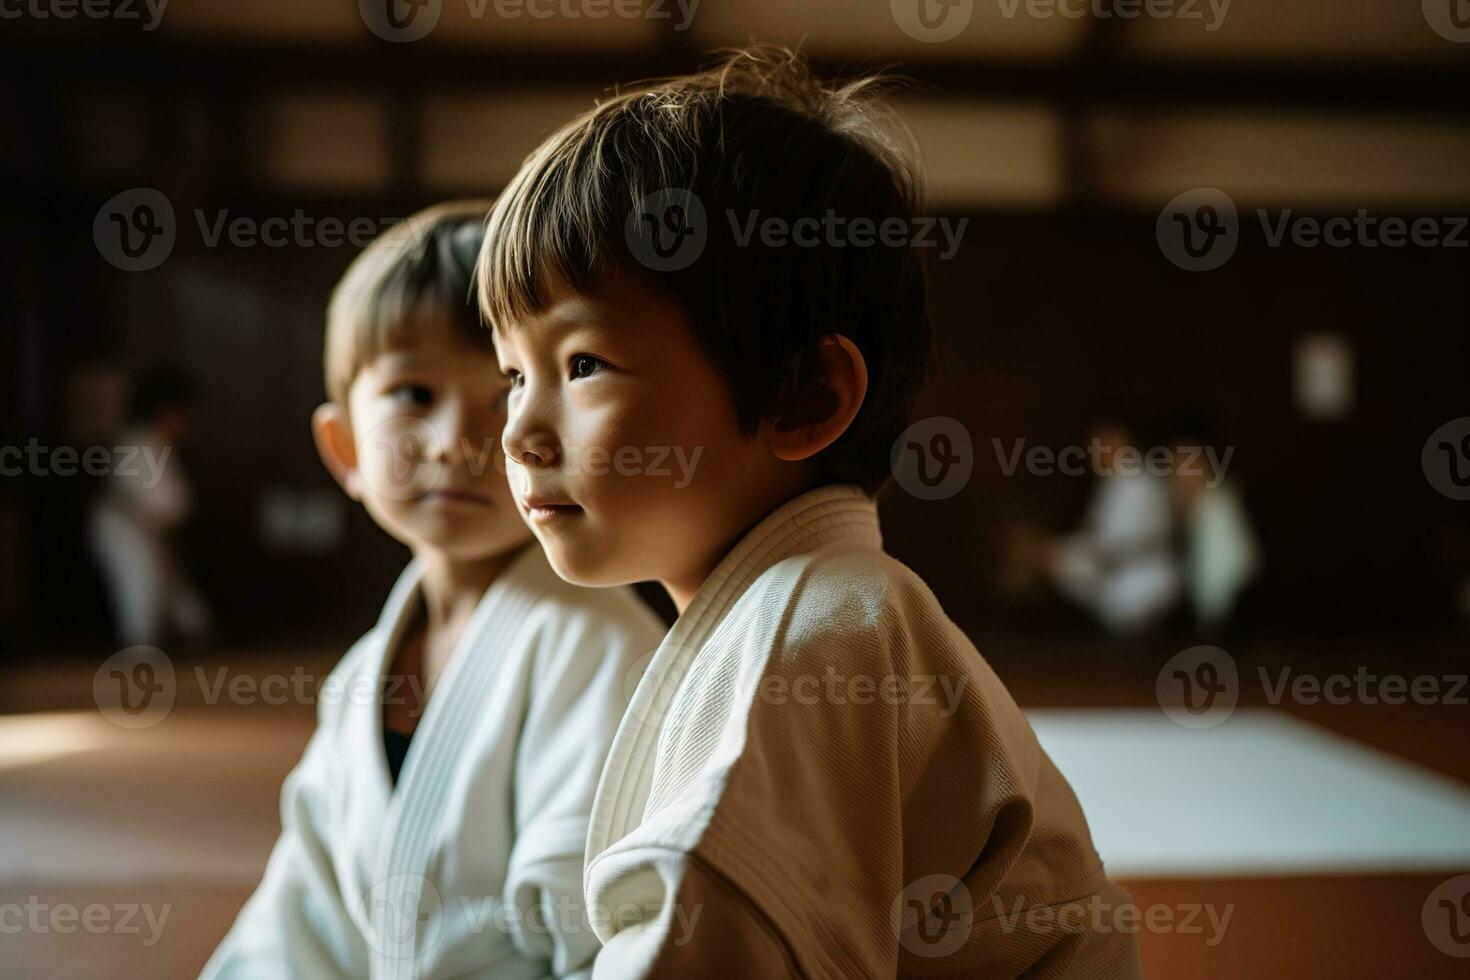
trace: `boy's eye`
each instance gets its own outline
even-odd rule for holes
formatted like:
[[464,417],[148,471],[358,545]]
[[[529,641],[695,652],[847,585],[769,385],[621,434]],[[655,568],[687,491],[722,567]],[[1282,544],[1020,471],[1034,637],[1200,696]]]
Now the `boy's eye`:
[[433,393],[427,386],[420,384],[400,384],[390,389],[388,393],[390,397],[399,402],[416,406],[427,406],[433,402]]
[[573,355],[570,363],[571,377],[577,379],[588,377],[604,366],[605,362],[593,356],[584,354]]

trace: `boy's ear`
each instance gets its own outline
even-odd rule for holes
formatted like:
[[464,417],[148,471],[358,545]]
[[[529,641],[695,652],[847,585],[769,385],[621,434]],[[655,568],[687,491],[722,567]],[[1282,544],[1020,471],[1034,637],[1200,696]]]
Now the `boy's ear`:
[[834,443],[852,423],[863,403],[868,385],[868,374],[865,360],[853,341],[840,334],[831,334],[821,339],[816,352],[816,370],[806,390],[798,393],[769,430],[769,444],[774,454],[782,460],[793,462],[810,458]]
[[324,464],[349,497],[359,501],[362,495],[361,482],[356,463],[356,449],[346,411],[342,406],[334,402],[327,402],[317,407],[312,416],[312,430],[317,450]]

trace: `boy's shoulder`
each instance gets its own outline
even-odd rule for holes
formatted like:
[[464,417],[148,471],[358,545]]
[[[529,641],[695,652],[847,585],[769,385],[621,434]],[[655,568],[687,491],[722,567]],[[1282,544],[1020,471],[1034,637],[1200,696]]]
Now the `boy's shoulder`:
[[[517,625],[530,628],[518,634],[533,643],[544,638],[551,641],[548,646],[565,637],[599,634],[611,644],[656,646],[667,629],[660,618],[628,587],[587,588],[567,583],[554,573],[540,548],[533,545],[504,573],[529,594],[527,623],[504,623],[505,631],[495,631],[504,639]],[[352,644],[327,677],[329,683],[342,685],[364,674],[375,675],[381,669],[384,645],[390,642],[403,608],[418,587],[422,572],[417,560],[407,563],[386,598],[378,619]]]
[[880,548],[847,545],[793,555],[777,563],[764,573],[749,596],[759,604],[775,603],[784,606],[788,645],[809,637],[850,637],[891,632],[892,628],[953,628],[935,595],[915,571]]

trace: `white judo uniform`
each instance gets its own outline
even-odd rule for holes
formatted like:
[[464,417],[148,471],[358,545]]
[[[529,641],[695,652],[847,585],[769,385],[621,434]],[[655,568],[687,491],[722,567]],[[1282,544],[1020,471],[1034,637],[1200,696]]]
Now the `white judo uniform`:
[[378,623],[342,660],[319,696],[318,727],[282,793],[282,831],[260,884],[202,974],[220,980],[359,977],[388,978],[536,978],[584,971],[599,948],[582,905],[583,862],[590,806],[605,755],[638,670],[665,633],[661,621],[628,589],[584,590],[562,583],[534,544],[512,562],[482,598],[417,725],[396,787],[391,784],[384,749],[380,697],[395,694],[381,682],[401,636],[420,608],[418,566],[411,563],[393,589]]
[[194,491],[173,449],[155,429],[141,428],[122,433],[119,443],[137,456],[111,473],[88,513],[88,544],[105,586],[118,639],[126,645],[160,646],[170,634],[194,641],[206,637],[212,626],[210,607],[182,564],[169,535],[191,515]]
[[743,538],[699,590],[649,664],[613,743],[593,807],[586,876],[588,907],[604,947],[594,966],[594,978],[783,976],[849,978],[909,976],[1124,978],[1140,977],[1135,937],[1112,914],[1129,900],[1106,876],[1075,797],[1001,683],[916,574],[883,552],[874,502],[855,487],[826,487],[804,495],[775,511]]
[[1112,473],[1100,478],[1082,530],[1061,540],[1054,572],[1055,585],[1062,593],[1095,616],[1112,634],[1128,636],[1144,631],[1166,617],[1179,598],[1183,582],[1179,562],[1173,550],[1173,507],[1165,479],[1148,473]]

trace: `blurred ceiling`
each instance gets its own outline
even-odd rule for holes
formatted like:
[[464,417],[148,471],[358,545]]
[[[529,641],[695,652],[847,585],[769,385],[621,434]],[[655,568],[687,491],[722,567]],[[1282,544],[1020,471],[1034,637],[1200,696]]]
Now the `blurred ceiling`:
[[[1148,58],[1275,61],[1455,59],[1466,53],[1431,30],[1419,3],[1363,0],[1154,0],[1153,9],[1170,11],[1169,16],[1149,16],[1143,0],[1102,3],[1098,0],[954,0],[953,18],[967,20],[958,34],[941,42],[922,42],[904,33],[902,8],[918,8],[919,0],[440,0],[438,21],[423,43],[501,49],[632,53],[653,51],[667,34],[686,23],[690,44],[699,49],[761,41],[802,46],[815,56],[908,60],[996,56],[1013,59],[1057,60],[1079,52],[1098,9],[1120,11],[1111,18],[1127,28],[1123,52]],[[366,39],[354,0],[254,0],[249,4],[176,0],[160,20],[161,31],[174,37],[305,43],[348,43]],[[620,15],[641,8],[643,17]],[[940,0],[924,0],[941,11]]]
[[[10,115],[37,75],[56,80],[49,107],[67,119],[56,150],[87,179],[110,182],[155,170],[161,153],[181,167],[192,141],[208,143],[231,131],[238,154],[209,151],[224,180],[295,193],[351,195],[486,193],[501,185],[538,140],[613,84],[690,70],[713,48],[759,41],[800,45],[823,73],[888,67],[915,80],[899,105],[923,148],[935,207],[1049,209],[1074,205],[1155,209],[1185,188],[1219,186],[1244,206],[1292,203],[1302,207],[1434,206],[1470,201],[1470,27],[1460,29],[1450,0],[810,0],[378,0],[175,0],[163,8],[155,30],[118,22],[91,24],[47,18],[8,24],[0,40],[0,84],[12,85]],[[398,18],[429,17],[433,28],[415,43],[389,43],[367,27],[374,6],[391,3]]]

